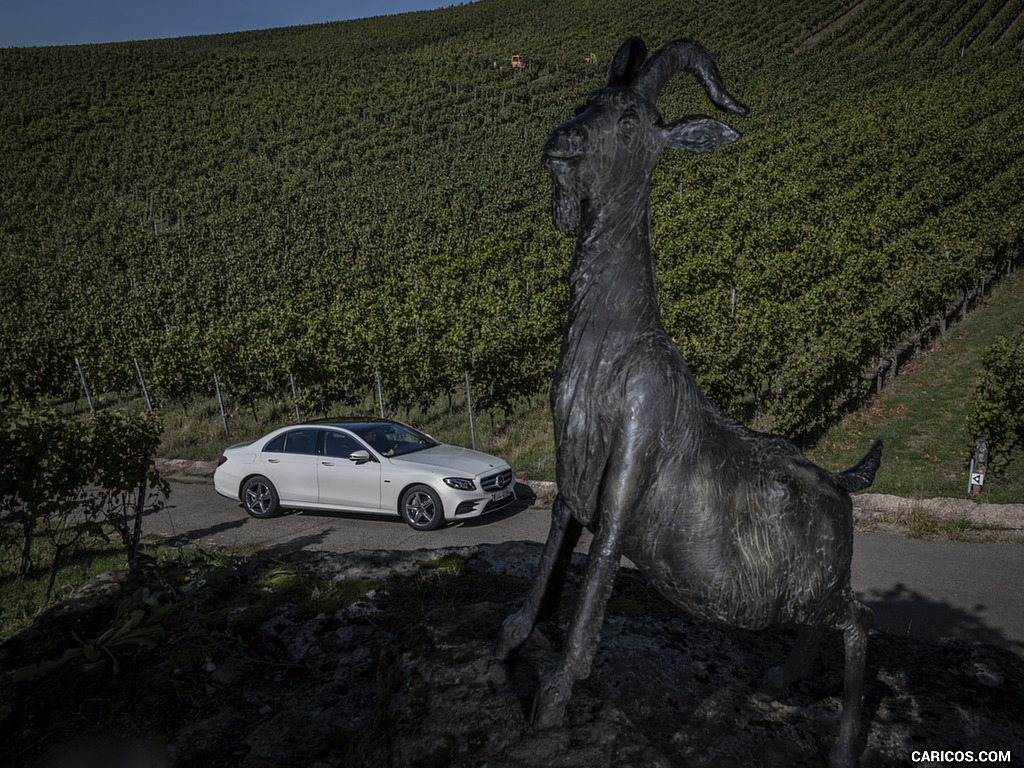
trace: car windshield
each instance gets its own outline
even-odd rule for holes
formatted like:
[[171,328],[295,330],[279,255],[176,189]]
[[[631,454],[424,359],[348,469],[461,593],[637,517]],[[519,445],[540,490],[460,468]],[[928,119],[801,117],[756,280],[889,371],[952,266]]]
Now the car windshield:
[[384,423],[362,425],[352,430],[377,452],[385,456],[397,456],[416,452],[440,445],[437,441],[404,425]]

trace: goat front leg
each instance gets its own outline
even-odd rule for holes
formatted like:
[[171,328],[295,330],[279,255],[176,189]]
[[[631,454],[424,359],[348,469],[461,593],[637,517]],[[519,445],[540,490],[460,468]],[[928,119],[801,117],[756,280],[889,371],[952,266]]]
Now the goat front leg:
[[495,647],[494,655],[499,659],[506,660],[514,657],[529,636],[537,622],[557,608],[573,552],[582,532],[582,526],[573,516],[560,493],[553,502],[551,526],[538,568],[527,597],[519,610],[504,620]]
[[865,667],[868,632],[873,624],[874,617],[871,610],[859,602],[851,598],[848,617],[841,627],[844,633],[845,665],[844,691],[843,706],[838,739],[830,753],[830,768],[852,768],[856,765],[855,750],[860,730],[860,718],[862,703],[863,679]]
[[[531,716],[533,726],[541,730],[561,725],[575,681],[588,677],[599,640],[607,603],[611,594],[622,551],[622,524],[620,519],[606,513],[599,516],[598,526],[588,554],[585,575],[560,659],[554,668],[542,678],[534,700]],[[619,507],[615,510],[621,513],[623,508]]]

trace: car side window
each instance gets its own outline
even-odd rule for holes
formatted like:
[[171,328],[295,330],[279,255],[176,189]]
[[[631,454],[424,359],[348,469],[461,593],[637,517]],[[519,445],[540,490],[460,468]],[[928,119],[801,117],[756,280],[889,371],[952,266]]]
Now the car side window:
[[348,435],[342,433],[330,431],[325,431],[324,455],[337,458],[348,458],[353,452],[363,449],[356,440]]
[[295,429],[286,433],[284,450],[286,453],[299,454],[316,454],[317,439],[319,430],[313,429]]
[[266,444],[263,449],[264,452],[283,452],[284,450],[286,434],[281,434]]

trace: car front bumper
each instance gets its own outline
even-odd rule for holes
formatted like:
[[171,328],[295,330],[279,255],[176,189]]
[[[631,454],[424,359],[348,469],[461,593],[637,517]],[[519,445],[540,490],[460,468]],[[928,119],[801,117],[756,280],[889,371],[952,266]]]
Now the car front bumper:
[[454,519],[465,519],[479,516],[505,508],[517,499],[515,492],[511,487],[501,491],[473,499],[461,501],[455,508]]

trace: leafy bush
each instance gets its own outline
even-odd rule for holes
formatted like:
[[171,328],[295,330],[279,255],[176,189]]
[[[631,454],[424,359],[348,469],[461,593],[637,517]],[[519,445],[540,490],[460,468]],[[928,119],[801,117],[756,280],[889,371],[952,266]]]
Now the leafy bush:
[[[170,491],[152,464],[162,427],[155,417],[106,412],[82,419],[62,419],[52,408],[8,407],[0,410],[0,541],[21,546],[19,574],[25,576],[32,564],[34,538],[41,536],[52,545],[51,587],[63,552],[88,535],[106,535],[112,527],[131,557],[137,544],[136,516],[141,512],[140,502],[159,507]],[[148,498],[138,499],[144,477]]]
[[988,439],[990,454],[990,469],[995,472],[999,471],[1013,447],[1021,441],[1021,434],[1024,427],[1024,328],[1012,337],[998,336],[996,342],[986,349],[981,359],[980,381],[971,400],[967,423],[967,428],[972,438],[983,436]]

